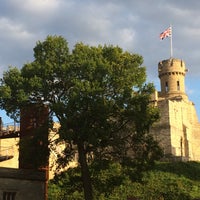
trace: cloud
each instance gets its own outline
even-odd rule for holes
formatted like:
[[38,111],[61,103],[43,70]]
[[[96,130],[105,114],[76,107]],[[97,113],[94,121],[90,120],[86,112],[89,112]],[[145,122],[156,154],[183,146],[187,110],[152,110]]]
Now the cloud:
[[23,26],[21,24],[17,24],[9,19],[5,18],[0,18],[0,29],[1,33],[0,37],[3,39],[9,38],[8,39],[20,41],[24,40],[28,40],[32,38],[32,34],[25,30]]
[[188,1],[160,0],[127,0],[123,1],[119,0],[60,0],[7,0],[1,2],[0,13],[0,42],[1,46],[0,53],[0,75],[10,65],[21,67],[25,63],[33,59],[33,49],[38,40],[44,40],[47,35],[62,35],[68,41],[71,49],[78,42],[82,42],[90,45],[107,44],[117,45],[128,51],[141,54],[144,58],[144,64],[147,68],[148,80],[153,81],[159,86],[159,80],[157,76],[157,63],[161,60],[169,58],[170,54],[170,42],[169,37],[162,41],[159,40],[159,34],[172,23],[173,31],[173,56],[184,60],[189,70],[188,77],[195,80],[189,88],[189,91],[195,90],[192,94],[196,100],[198,98],[196,95],[199,88],[197,87],[200,76],[199,64],[200,62],[200,49],[199,45],[200,41],[200,1],[192,0]]
[[6,0],[8,1],[8,5],[12,8],[13,8],[17,11],[22,11],[20,12],[26,13],[30,15],[43,15],[43,17],[47,16],[50,13],[56,11],[57,7],[58,9],[59,3],[61,1],[55,0],[16,0],[14,1],[10,0]]

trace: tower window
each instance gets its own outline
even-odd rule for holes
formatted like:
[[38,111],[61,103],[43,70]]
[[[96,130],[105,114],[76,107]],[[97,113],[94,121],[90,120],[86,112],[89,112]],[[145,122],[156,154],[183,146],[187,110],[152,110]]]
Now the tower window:
[[168,82],[165,82],[165,91],[168,92]]
[[180,84],[178,80],[177,82],[177,89],[179,92],[180,88]]

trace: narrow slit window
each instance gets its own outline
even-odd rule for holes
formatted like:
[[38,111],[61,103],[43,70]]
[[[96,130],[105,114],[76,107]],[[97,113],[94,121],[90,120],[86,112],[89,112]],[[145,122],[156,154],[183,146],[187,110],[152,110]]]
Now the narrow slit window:
[[177,89],[179,92],[180,88],[180,83],[181,82],[177,81]]
[[165,91],[168,92],[168,82],[165,82]]

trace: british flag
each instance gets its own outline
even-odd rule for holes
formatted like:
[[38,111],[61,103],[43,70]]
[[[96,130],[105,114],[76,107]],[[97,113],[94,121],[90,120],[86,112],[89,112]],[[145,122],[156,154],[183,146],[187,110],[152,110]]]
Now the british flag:
[[170,27],[166,29],[166,30],[161,33],[160,34],[160,39],[162,39],[162,40],[166,38],[166,37],[170,37],[172,34],[172,30],[171,25]]

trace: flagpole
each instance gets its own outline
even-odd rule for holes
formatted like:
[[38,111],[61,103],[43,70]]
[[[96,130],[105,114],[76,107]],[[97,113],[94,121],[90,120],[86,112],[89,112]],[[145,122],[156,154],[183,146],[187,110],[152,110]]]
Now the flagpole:
[[172,25],[170,25],[171,30],[170,43],[170,58],[172,58],[173,54],[172,40]]
[[170,37],[170,58],[172,58],[173,54],[172,38],[172,27],[170,23],[170,26],[161,33],[160,34],[160,39],[162,40],[166,38],[166,37]]

